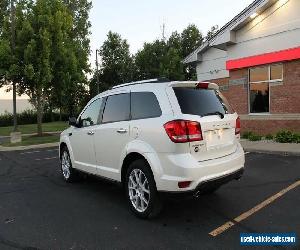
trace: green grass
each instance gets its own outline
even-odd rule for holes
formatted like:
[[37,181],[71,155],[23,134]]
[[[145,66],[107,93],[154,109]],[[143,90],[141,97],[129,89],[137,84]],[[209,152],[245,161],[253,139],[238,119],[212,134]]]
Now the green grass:
[[[61,131],[67,128],[68,126],[69,125],[65,122],[53,122],[49,123],[43,123],[42,129],[43,127],[43,132],[50,132]],[[25,125],[20,125],[18,126],[18,130],[24,134],[29,134],[36,133],[37,131],[37,125],[35,124],[29,124]],[[13,127],[11,126],[7,127],[0,127],[0,136],[9,136],[12,131]]]
[[56,142],[60,141],[59,140],[59,135],[53,135],[45,134],[41,137],[35,136],[28,136],[22,137],[22,141],[21,143],[17,143],[11,144],[10,142],[6,142],[1,145],[2,146],[10,147],[17,146],[24,146],[40,144]]

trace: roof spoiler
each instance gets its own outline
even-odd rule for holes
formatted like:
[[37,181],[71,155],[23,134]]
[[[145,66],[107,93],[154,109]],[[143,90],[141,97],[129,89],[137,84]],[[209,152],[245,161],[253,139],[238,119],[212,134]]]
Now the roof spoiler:
[[172,82],[168,85],[170,86],[177,87],[186,87],[202,89],[212,89],[219,90],[219,86],[215,83],[207,82],[189,81],[181,81],[179,82]]

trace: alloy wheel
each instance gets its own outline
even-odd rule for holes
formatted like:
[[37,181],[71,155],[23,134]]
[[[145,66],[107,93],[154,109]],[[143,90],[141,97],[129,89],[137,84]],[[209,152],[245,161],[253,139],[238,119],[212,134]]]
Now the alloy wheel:
[[66,180],[69,179],[70,175],[70,168],[71,166],[69,154],[65,151],[64,150],[61,160],[61,166],[63,175]]
[[132,204],[135,209],[139,212],[144,212],[147,208],[149,204],[150,200],[150,190],[149,183],[145,175],[142,170],[138,169],[133,169],[129,175],[128,186],[129,197]]

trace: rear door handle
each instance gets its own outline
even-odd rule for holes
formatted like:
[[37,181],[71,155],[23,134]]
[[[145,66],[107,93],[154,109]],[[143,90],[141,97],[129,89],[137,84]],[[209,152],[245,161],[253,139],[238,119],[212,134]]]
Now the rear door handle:
[[123,133],[127,133],[127,130],[123,128],[121,128],[117,130],[117,132],[123,134]]
[[92,131],[87,132],[88,135],[94,135],[94,132]]

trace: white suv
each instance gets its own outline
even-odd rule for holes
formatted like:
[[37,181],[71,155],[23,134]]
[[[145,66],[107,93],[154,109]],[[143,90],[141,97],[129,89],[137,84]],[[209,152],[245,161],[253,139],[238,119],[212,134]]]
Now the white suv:
[[125,188],[129,204],[133,212],[140,217],[146,218],[156,216],[161,209],[160,192],[167,192],[200,194],[213,192],[223,184],[231,180],[240,178],[244,169],[244,152],[239,142],[240,134],[240,120],[237,114],[232,110],[224,96],[220,93],[216,84],[205,82],[172,82],[155,79],[119,85],[94,97],[85,107],[78,118],[69,118],[71,127],[62,132],[60,139],[60,158],[63,178],[68,182],[74,181],[80,172],[92,174],[122,183]]

